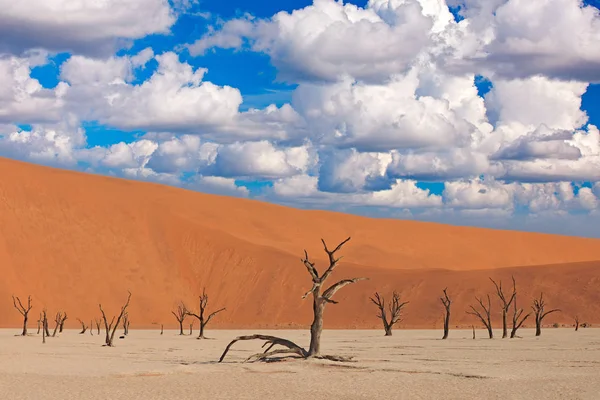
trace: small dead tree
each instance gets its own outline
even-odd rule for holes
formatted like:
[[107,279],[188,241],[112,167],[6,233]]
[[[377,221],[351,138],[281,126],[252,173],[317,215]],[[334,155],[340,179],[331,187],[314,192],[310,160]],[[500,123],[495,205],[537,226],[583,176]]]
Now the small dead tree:
[[492,339],[493,337],[493,333],[491,321],[491,300],[489,295],[487,295],[488,301],[487,308],[481,299],[476,297],[477,302],[479,303],[483,310],[483,314],[472,305],[470,307],[472,311],[467,311],[467,314],[473,315],[478,317],[487,329],[488,330],[489,338]]
[[46,309],[43,309],[41,321],[43,326],[42,332],[43,340],[44,345],[46,342],[47,330],[45,329],[47,326],[47,313]]
[[187,315],[197,318],[199,321],[200,326],[199,331],[199,335],[196,339],[205,339],[204,332],[206,326],[215,315],[225,310],[225,308],[218,309],[205,317],[205,313],[208,302],[208,296],[203,288],[203,292],[201,296],[199,296],[199,313],[197,314],[191,312],[184,307],[184,310]]
[[37,334],[39,334],[41,329],[43,319],[43,315],[41,312],[39,315],[39,319],[37,321]]
[[450,314],[451,304],[451,300],[448,295],[447,293],[447,289],[446,287],[443,291],[444,297],[440,297],[441,302],[443,305],[445,309],[444,322],[444,331],[443,338],[441,339],[446,339],[448,338],[449,330]]
[[190,323],[189,330],[189,335],[191,336],[193,333],[193,323]]
[[45,330],[46,337],[50,337],[49,329],[49,325],[48,320],[46,315],[45,320],[43,326],[44,332]]
[[498,285],[491,277],[490,279],[495,286],[497,295],[501,302],[502,316],[502,327],[503,329],[502,338],[508,338],[507,315],[511,305],[515,298],[516,294],[516,287],[514,277],[512,277],[513,283],[513,291],[508,301],[502,289],[502,281],[500,281]]
[[576,315],[574,319],[575,321],[575,331],[578,331],[579,325],[579,317],[577,316]]
[[529,313],[522,317],[524,311],[522,308],[518,310],[517,304],[516,283],[513,277],[513,293],[515,293],[513,302],[513,306],[512,327],[510,337],[511,339],[516,337],[517,331],[523,324],[532,313]]
[[[97,329],[97,334],[100,335],[101,331],[101,319],[99,319],[95,318],[94,321],[95,324]],[[90,328],[91,330],[91,327]]]
[[401,314],[402,308],[410,302],[400,302],[400,295],[394,290],[391,303],[389,303],[390,320],[388,321],[385,304],[386,306],[385,299],[377,292],[375,292],[374,297],[369,299],[379,308],[379,314],[376,316],[381,319],[384,327],[385,336],[392,336],[392,326],[401,320]]
[[[313,303],[313,320],[310,330],[310,343],[308,351],[286,339],[265,335],[256,335],[240,336],[229,343],[218,362],[222,361],[233,344],[243,340],[265,340],[263,347],[268,346],[264,352],[249,357],[246,361],[268,361],[270,357],[280,355],[284,357],[317,358],[335,361],[348,361],[350,358],[321,355],[320,349],[324,310],[327,303],[337,304],[338,302],[332,299],[333,295],[341,288],[368,278],[354,278],[341,280],[321,292],[325,282],[337,266],[342,257],[336,258],[336,253],[352,238],[348,237],[331,251],[322,238],[321,240],[329,261],[329,267],[320,276],[315,266],[315,263],[310,261],[306,249],[302,261],[312,279],[312,288],[303,295],[303,300],[312,293]],[[277,345],[285,347],[285,349],[270,350]]]
[[476,334],[474,325],[472,325],[472,339],[475,340],[476,338]]
[[52,334],[52,337],[55,337],[57,332],[62,332],[62,330],[60,330],[60,328],[64,323],[64,319],[66,319],[66,312],[64,315],[63,313],[59,311],[56,315],[55,318],[55,324],[56,324]]
[[93,322],[94,321],[90,320],[90,323],[89,330],[91,336],[95,335],[93,333]]
[[180,334],[178,335],[184,335],[183,327],[183,323],[185,319],[188,315],[186,308],[186,306],[182,303],[180,303],[175,311],[172,311],[173,316],[174,315],[178,322],[180,327]]
[[545,302],[543,299],[543,293],[541,293],[539,299],[534,299],[533,302],[532,308],[534,312],[535,316],[536,328],[536,336],[541,336],[541,331],[542,321],[545,317],[551,313],[556,312],[561,310],[559,309],[553,309],[548,311],[544,311],[545,309]]
[[27,302],[27,306],[24,306],[19,298],[19,297],[12,296],[14,306],[19,312],[23,317],[23,328],[21,336],[27,336],[27,325],[29,313],[32,308],[31,296],[29,294]]
[[127,336],[129,331],[129,327],[130,321],[129,322],[128,312],[125,312],[123,316],[123,322],[124,336]]
[[120,314],[119,314],[115,324],[115,319],[114,315],[109,325],[104,309],[103,311],[101,303],[99,306],[104,323],[106,332],[105,344],[104,346],[112,347],[114,346],[113,342],[115,333],[120,324],[123,317],[126,312],[127,308],[129,305],[131,296],[131,292],[128,292],[128,297],[126,303],[121,308]]
[[84,334],[87,330],[88,328],[82,320],[78,318],[76,318],[77,320],[81,325],[81,329],[82,329],[80,333],[78,334]]
[[165,325],[161,324],[161,330],[160,334],[163,335],[164,331],[164,326]]
[[65,311],[60,322],[59,329],[59,333],[62,333],[63,331],[65,322],[68,318],[67,314]]

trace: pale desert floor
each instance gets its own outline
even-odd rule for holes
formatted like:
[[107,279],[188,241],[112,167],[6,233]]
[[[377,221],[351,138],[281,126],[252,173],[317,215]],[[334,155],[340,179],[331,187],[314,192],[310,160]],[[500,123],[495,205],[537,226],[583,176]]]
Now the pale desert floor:
[[238,335],[258,332],[288,338],[304,346],[308,341],[307,331],[239,331],[209,330],[207,334],[215,339],[201,341],[189,336],[179,336],[173,331],[167,331],[161,336],[158,331],[132,330],[125,340],[116,340],[116,348],[101,347],[103,336],[80,335],[74,330],[69,330],[43,344],[41,336],[14,337],[18,330],[0,329],[0,399],[328,399],[597,399],[600,392],[600,329],[588,328],[579,330],[546,328],[538,339],[531,329],[520,329],[521,339],[484,339],[484,330],[477,330],[478,340],[472,340],[470,331],[453,330],[448,341],[439,340],[441,331],[425,330],[396,330],[393,337],[384,337],[382,331],[324,331],[322,346],[324,354],[355,355],[355,362],[343,363],[298,360],[270,363],[241,363],[246,357],[261,350],[259,341],[236,343],[222,364],[216,362],[228,342]]

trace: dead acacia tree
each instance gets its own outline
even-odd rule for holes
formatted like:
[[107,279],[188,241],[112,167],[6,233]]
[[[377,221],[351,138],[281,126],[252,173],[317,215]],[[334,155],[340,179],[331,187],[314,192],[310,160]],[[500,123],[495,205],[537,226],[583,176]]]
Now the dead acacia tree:
[[441,339],[446,339],[448,338],[449,330],[450,314],[451,304],[451,300],[448,295],[447,293],[447,289],[446,287],[443,291],[444,297],[440,297],[441,302],[443,305],[445,309],[444,322],[444,331],[443,338]]
[[[333,295],[341,288],[368,278],[343,279],[330,286],[322,292],[324,283],[334,270],[342,257],[336,258],[336,253],[350,240],[350,236],[330,251],[323,238],[321,240],[329,261],[329,267],[320,276],[315,266],[315,263],[310,261],[306,249],[302,261],[312,279],[312,288],[303,295],[303,300],[312,293],[313,303],[313,320],[310,330],[310,343],[308,351],[286,339],[265,335],[257,335],[239,336],[229,343],[219,360],[221,362],[233,344],[243,340],[265,340],[263,347],[268,346],[264,352],[249,357],[246,361],[268,361],[273,356],[280,355],[284,357],[317,358],[335,361],[349,361],[349,358],[334,356],[320,355],[321,334],[323,329],[323,316],[325,307],[327,303],[337,304],[338,302],[332,299]],[[270,350],[278,345],[286,348],[284,349]]]
[[46,315],[43,325],[43,329],[45,333],[46,337],[50,337],[49,329],[49,325],[48,320]]
[[122,321],[124,332],[124,336],[126,336],[128,335],[130,322],[129,319],[128,312],[125,312],[123,316],[123,323]]
[[553,309],[548,311],[544,311],[545,307],[545,302],[543,299],[543,293],[541,293],[539,299],[534,299],[533,302],[532,308],[534,312],[535,316],[536,328],[536,336],[541,336],[541,329],[542,321],[545,317],[551,313],[556,312],[561,310],[559,309]]
[[46,309],[43,309],[42,315],[41,322],[43,326],[42,332],[43,340],[44,345],[46,342],[47,330],[44,328],[47,327],[47,313]]
[[81,325],[81,329],[82,329],[80,333],[78,334],[84,334],[87,330],[88,328],[82,320],[78,318],[76,318],[77,320]]
[[508,301],[502,289],[502,281],[499,281],[498,285],[491,277],[490,279],[495,286],[497,295],[501,302],[502,316],[502,330],[503,328],[502,338],[508,338],[507,315],[511,305],[515,298],[516,294],[516,288],[514,276],[512,277],[513,283],[513,291]]
[[67,314],[65,311],[60,322],[59,329],[59,333],[62,333],[63,331],[65,322],[68,318]]
[[577,316],[576,315],[574,319],[575,321],[575,331],[578,331],[579,325],[579,317]]
[[97,329],[97,334],[100,335],[101,331],[101,319],[99,319],[95,318],[94,321],[95,324]]
[[183,303],[180,303],[175,311],[172,311],[173,316],[174,315],[178,322],[180,327],[180,331],[179,335],[184,335],[183,327],[183,323],[185,319],[188,315],[186,307]]
[[113,342],[115,333],[120,324],[121,321],[129,305],[131,296],[131,292],[128,291],[128,297],[126,303],[121,308],[120,314],[119,314],[115,324],[115,319],[114,315],[109,325],[104,309],[103,311],[101,303],[99,306],[101,312],[105,327],[106,333],[105,344],[104,346],[112,347],[114,346]]
[[55,337],[57,332],[62,332],[62,330],[60,330],[60,328],[64,323],[64,319],[66,319],[66,312],[64,315],[63,313],[59,311],[56,315],[55,318],[55,322],[56,324],[52,334],[52,337]]
[[208,302],[208,296],[203,288],[203,292],[201,296],[199,296],[199,313],[197,314],[191,312],[184,307],[184,310],[187,315],[197,318],[199,321],[200,326],[199,329],[199,335],[196,339],[205,339],[204,332],[206,326],[215,315],[225,310],[225,308],[218,309],[205,317],[205,313]]
[[392,326],[401,320],[401,314],[402,308],[410,302],[400,302],[400,296],[395,290],[393,293],[392,300],[389,304],[390,317],[388,322],[386,310],[386,306],[385,299],[377,292],[375,292],[374,297],[369,299],[379,308],[379,314],[376,316],[381,319],[384,327],[385,336],[392,336]]
[[483,314],[473,306],[469,305],[472,311],[467,311],[467,314],[473,315],[478,317],[487,329],[488,330],[489,338],[493,340],[493,332],[491,322],[491,300],[489,294],[487,296],[488,301],[487,308],[481,299],[476,297],[476,299],[482,308],[483,310]]
[[23,328],[21,336],[27,336],[27,324],[30,310],[32,309],[31,298],[29,294],[27,302],[27,306],[24,306],[19,298],[19,297],[12,296],[14,306],[19,312],[23,317]]
[[521,307],[519,310],[517,306],[516,283],[513,277],[513,291],[515,294],[513,302],[513,306],[512,327],[510,337],[511,339],[516,337],[517,331],[523,324],[532,313],[528,313],[522,317],[524,311]]
[[37,321],[37,334],[41,333],[40,332],[41,327],[43,319],[43,315],[40,311],[39,318]]

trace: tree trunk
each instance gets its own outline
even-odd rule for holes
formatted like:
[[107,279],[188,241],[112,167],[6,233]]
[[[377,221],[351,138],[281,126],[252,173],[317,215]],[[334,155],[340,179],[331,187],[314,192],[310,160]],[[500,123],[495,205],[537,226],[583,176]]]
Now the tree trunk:
[[490,340],[491,339],[493,339],[493,330],[491,324],[491,322],[487,327]]
[[516,334],[516,330],[517,331],[514,327],[511,331],[510,338],[515,338]]
[[507,326],[507,311],[504,307],[502,310],[502,317],[503,329],[503,333],[502,338],[506,338],[508,337]]
[[324,300],[320,301],[319,298],[320,294],[318,289],[316,292],[313,292],[314,299],[313,304],[314,318],[313,322],[311,326],[311,337],[309,349],[308,353],[308,357],[319,356],[320,354],[320,343],[321,335],[323,327],[323,314],[324,310],[325,302]]
[[538,321],[536,321],[536,332],[535,336],[540,336],[541,334],[541,323]]
[[449,328],[450,313],[451,312],[447,311],[445,316],[444,323],[444,334],[442,339],[446,339],[448,338]]
[[24,317],[23,327],[22,336],[26,336],[27,334],[27,326],[28,318],[27,313]]
[[183,320],[181,320],[180,322],[179,320],[180,328],[180,335],[184,335],[183,326]]
[[199,334],[198,339],[204,339],[204,333],[205,323],[203,317],[200,321],[200,323]]
[[392,336],[392,327],[388,325],[389,326],[384,327],[385,331],[385,336]]

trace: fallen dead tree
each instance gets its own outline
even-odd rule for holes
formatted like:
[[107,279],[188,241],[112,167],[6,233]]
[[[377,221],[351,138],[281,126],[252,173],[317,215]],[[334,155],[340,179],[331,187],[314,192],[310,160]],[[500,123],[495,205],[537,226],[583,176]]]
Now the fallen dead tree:
[[[367,279],[363,278],[344,279],[334,284],[322,291],[325,282],[337,266],[341,258],[336,258],[336,253],[351,239],[349,237],[332,250],[329,250],[324,240],[321,239],[329,261],[329,267],[320,276],[315,266],[315,263],[310,261],[306,249],[302,261],[312,279],[312,288],[304,294],[303,299],[312,293],[313,303],[313,320],[310,331],[310,344],[307,350],[289,340],[273,336],[256,334],[252,335],[240,336],[231,341],[225,349],[219,360],[221,363],[235,342],[239,341],[256,340],[261,340],[265,341],[262,347],[268,346],[262,353],[255,354],[247,358],[245,362],[256,361],[274,361],[290,357],[304,359],[316,358],[337,361],[350,361],[351,358],[327,355],[322,355],[320,350],[321,344],[321,335],[323,328],[323,313],[327,303],[338,304],[332,297],[337,291],[350,284]],[[272,350],[276,345],[284,348]]]

